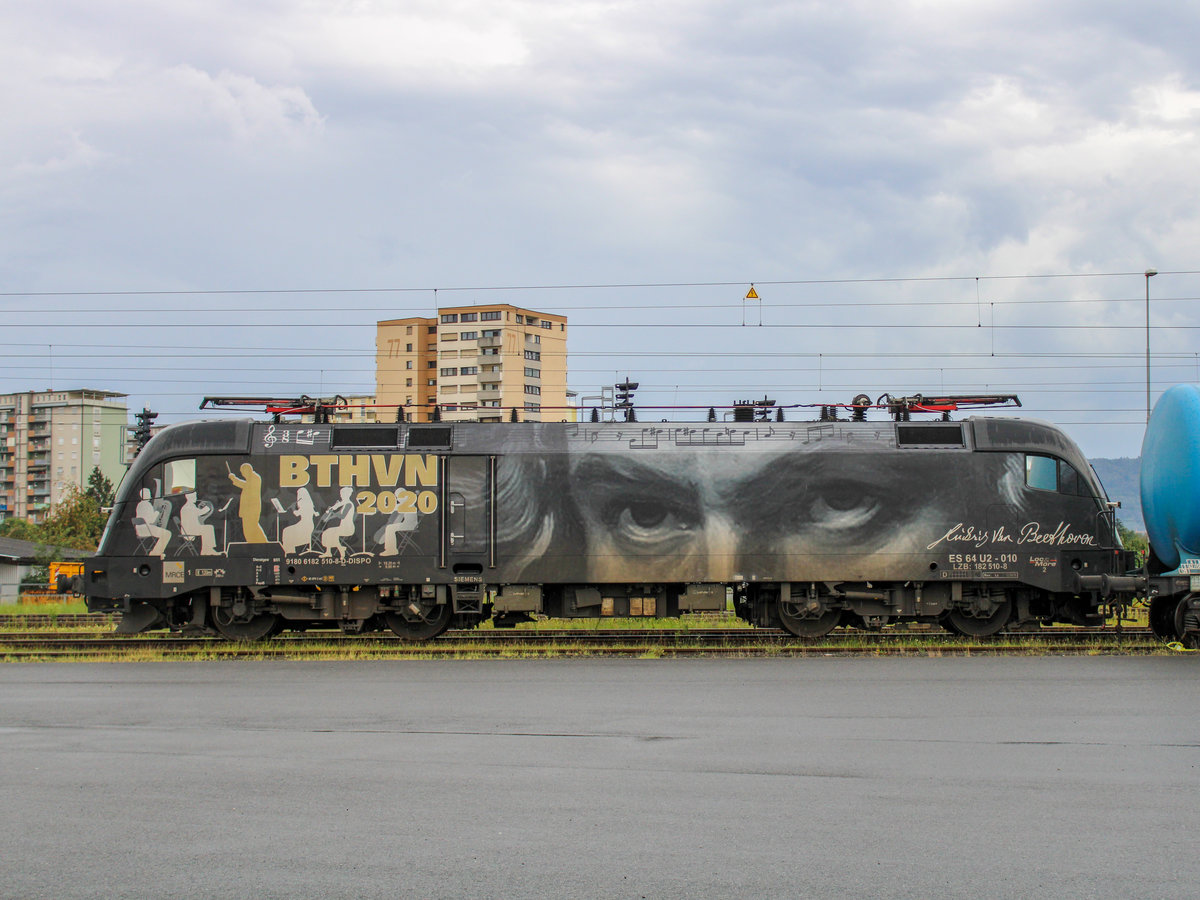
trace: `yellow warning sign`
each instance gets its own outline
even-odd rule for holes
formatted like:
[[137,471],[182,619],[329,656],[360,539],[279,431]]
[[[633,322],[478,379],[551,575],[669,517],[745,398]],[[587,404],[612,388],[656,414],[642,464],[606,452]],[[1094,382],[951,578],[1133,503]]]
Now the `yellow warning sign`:
[[744,299],[749,300],[755,300],[760,299],[753,285],[752,284],[749,290]]

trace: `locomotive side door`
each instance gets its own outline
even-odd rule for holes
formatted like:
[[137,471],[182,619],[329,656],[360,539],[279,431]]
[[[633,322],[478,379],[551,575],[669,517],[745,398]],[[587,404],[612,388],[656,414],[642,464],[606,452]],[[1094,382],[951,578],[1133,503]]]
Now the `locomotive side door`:
[[444,557],[449,563],[464,562],[488,564],[492,540],[491,517],[491,460],[484,456],[451,456],[446,458],[444,484],[445,531],[443,545]]

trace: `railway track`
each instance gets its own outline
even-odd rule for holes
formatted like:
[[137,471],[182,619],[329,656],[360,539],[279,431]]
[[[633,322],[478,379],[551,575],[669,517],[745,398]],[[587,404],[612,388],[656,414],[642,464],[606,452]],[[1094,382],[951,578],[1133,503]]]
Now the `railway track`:
[[604,656],[611,657],[766,657],[828,655],[1012,655],[1058,653],[1151,653],[1164,646],[1145,629],[1044,629],[1034,632],[1003,633],[989,638],[970,638],[941,633],[894,630],[840,633],[817,639],[799,639],[780,631],[722,628],[688,630],[628,631],[617,629],[517,631],[452,631],[435,640],[414,645],[385,632],[350,636],[332,630],[284,634],[262,643],[244,644],[217,637],[162,633],[126,636],[91,632],[0,631],[0,660],[181,659],[471,658]]

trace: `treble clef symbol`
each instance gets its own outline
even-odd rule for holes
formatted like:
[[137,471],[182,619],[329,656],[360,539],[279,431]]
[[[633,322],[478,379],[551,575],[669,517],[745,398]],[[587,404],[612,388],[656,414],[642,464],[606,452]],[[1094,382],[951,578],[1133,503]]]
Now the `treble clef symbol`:
[[271,424],[264,435],[263,442],[264,447],[269,449],[279,440],[275,434],[275,425]]

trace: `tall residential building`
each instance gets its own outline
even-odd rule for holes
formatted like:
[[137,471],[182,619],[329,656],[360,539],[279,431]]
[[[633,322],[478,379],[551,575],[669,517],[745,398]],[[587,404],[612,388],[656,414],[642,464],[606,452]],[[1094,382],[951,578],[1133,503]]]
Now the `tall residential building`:
[[379,421],[396,420],[387,407],[397,405],[406,421],[429,422],[436,405],[443,420],[509,421],[515,409],[520,421],[564,421],[572,418],[567,395],[567,317],[503,304],[441,307],[436,318],[415,317],[377,322],[376,393]]
[[[380,411],[375,408],[375,398],[371,396],[344,396],[346,408],[334,411],[329,418],[330,422],[342,424],[374,423],[380,421],[393,421],[395,417],[394,409],[389,416],[386,410],[380,416]],[[303,416],[301,420],[306,421],[312,420],[313,416]]]
[[83,390],[27,392],[0,395],[0,518],[15,516],[35,522],[43,521],[48,511],[65,496],[70,484],[85,490],[93,468],[98,468],[116,486],[126,469],[127,408],[123,400],[125,394],[96,390]]

